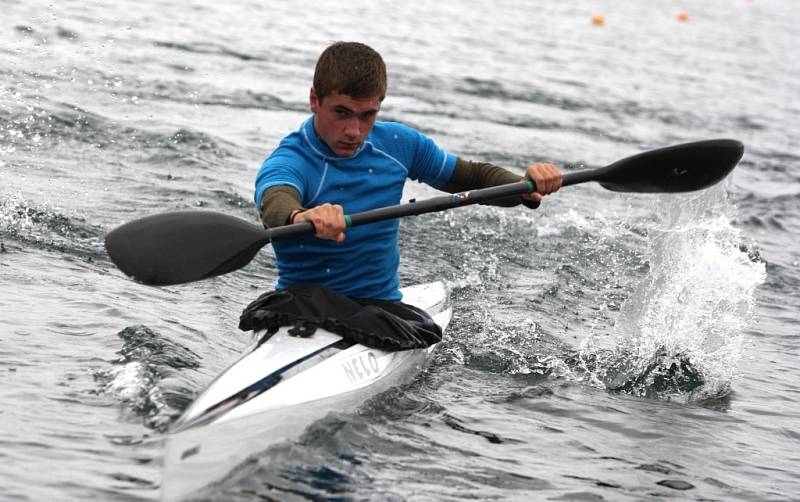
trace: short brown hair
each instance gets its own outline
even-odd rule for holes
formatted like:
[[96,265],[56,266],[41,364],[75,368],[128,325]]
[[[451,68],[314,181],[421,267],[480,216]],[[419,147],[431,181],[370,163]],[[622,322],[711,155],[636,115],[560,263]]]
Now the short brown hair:
[[366,99],[377,97],[383,100],[386,94],[387,86],[387,76],[385,64],[380,54],[365,44],[354,42],[340,42],[334,43],[325,49],[320,56],[316,65],[313,83],[317,96],[320,101],[333,92],[344,94],[356,99]]

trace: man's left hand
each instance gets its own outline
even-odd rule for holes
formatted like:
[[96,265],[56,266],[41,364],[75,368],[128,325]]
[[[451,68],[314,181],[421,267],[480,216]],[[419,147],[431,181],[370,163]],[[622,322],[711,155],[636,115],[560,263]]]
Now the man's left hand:
[[533,181],[536,187],[536,191],[532,193],[523,195],[523,198],[539,203],[545,195],[558,191],[562,184],[563,178],[559,170],[555,165],[548,163],[536,163],[529,166],[526,171],[525,177]]

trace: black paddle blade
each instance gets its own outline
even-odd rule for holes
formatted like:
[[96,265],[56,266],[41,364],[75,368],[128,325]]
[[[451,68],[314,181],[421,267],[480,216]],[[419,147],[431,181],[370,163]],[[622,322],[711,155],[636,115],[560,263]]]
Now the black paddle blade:
[[706,188],[717,183],[730,173],[743,156],[744,146],[741,142],[730,139],[715,139],[681,144],[645,152],[625,158],[599,170],[595,179],[606,189],[620,192],[665,193],[687,192]]
[[108,254],[120,270],[142,283],[153,285],[167,285],[180,284],[220,275],[240,268],[248,264],[259,250],[270,241],[269,233],[262,228],[235,217],[208,211],[182,211],[153,215],[124,224],[107,234],[105,244]]

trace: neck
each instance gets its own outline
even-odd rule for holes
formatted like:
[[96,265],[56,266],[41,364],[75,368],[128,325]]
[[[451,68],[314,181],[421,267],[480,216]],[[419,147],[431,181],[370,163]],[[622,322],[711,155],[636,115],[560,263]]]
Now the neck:
[[312,122],[312,130],[316,138],[320,144],[324,145],[335,155],[336,155],[333,149],[328,145],[317,131],[316,122],[317,115],[315,113]]

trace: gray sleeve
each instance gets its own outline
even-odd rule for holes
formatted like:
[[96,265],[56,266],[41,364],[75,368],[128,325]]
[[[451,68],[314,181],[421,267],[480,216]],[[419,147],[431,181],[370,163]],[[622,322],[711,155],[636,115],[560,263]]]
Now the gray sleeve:
[[261,202],[260,213],[261,221],[265,228],[271,228],[285,225],[289,223],[288,219],[293,211],[298,209],[302,209],[302,206],[299,192],[295,188],[285,185],[270,187],[264,194]]
[[[454,193],[518,182],[525,178],[515,174],[501,167],[488,163],[475,162],[463,159],[457,157],[455,168],[450,180],[442,186],[442,190],[450,193]],[[520,196],[513,196],[488,202],[486,204],[506,207],[510,207],[522,204],[530,208],[539,207],[538,203],[524,199]]]

